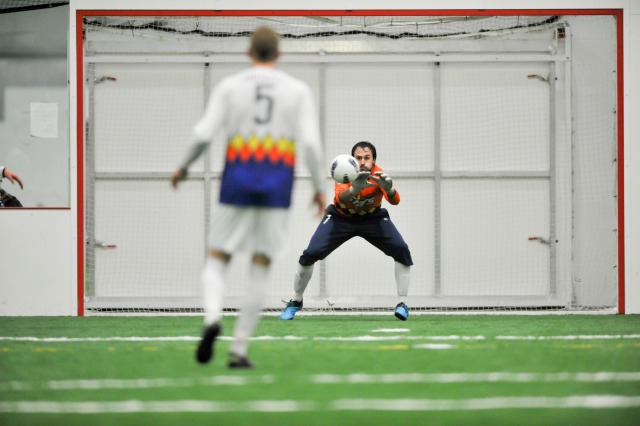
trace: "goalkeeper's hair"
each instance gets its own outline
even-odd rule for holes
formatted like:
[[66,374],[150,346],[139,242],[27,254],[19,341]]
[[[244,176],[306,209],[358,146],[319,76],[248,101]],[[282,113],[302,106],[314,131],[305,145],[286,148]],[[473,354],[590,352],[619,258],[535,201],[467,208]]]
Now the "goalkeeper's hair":
[[370,149],[370,150],[372,154],[374,162],[377,158],[377,154],[375,146],[371,143],[367,141],[361,141],[356,143],[353,147],[351,151],[351,156],[354,156],[356,148],[360,148],[364,149],[366,148]]
[[279,38],[278,34],[269,28],[264,26],[256,29],[251,38],[250,51],[253,58],[259,62],[270,62],[274,61],[278,58],[279,52],[278,48],[279,42]]

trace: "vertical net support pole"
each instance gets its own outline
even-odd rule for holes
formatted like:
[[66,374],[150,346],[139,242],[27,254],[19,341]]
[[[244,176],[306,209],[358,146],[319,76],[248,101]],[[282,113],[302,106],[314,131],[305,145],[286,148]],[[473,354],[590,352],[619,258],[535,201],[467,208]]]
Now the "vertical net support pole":
[[549,232],[550,266],[549,271],[550,275],[549,280],[549,295],[554,298],[557,293],[556,270],[556,246],[557,234],[556,229],[557,199],[557,190],[556,192],[557,178],[556,166],[557,160],[556,150],[557,142],[556,133],[557,129],[556,108],[557,79],[555,62],[550,62],[549,87],[549,97],[550,107],[549,112],[550,116],[549,129],[549,183],[550,213]]
[[[563,27],[564,33],[564,51],[565,55],[564,68],[564,93],[565,99],[564,103],[565,109],[565,118],[564,122],[565,133],[564,137],[570,148],[570,152],[566,161],[571,162],[568,166],[570,176],[569,183],[571,192],[574,187],[574,152],[573,129],[572,90],[573,83],[572,48],[572,38],[571,27],[567,24]],[[571,306],[576,306],[577,302],[576,289],[576,281],[572,273],[568,273],[564,279],[570,279],[570,288],[569,302]],[[569,257],[573,263],[573,227],[571,224],[568,228],[572,231],[566,234],[567,242],[563,244],[564,250],[571,252]],[[573,195],[566,198],[568,204],[566,207],[566,214],[567,220],[573,221]],[[573,265],[570,267],[564,267],[565,270],[573,271]]]
[[441,79],[441,63],[436,61],[433,76],[434,98],[434,153],[433,165],[434,169],[434,219],[435,223],[434,236],[434,268],[435,278],[434,296],[439,296],[442,294],[441,269],[441,221],[441,179],[442,175],[441,164],[441,112],[442,108]]
[[87,112],[87,119],[85,123],[85,156],[84,160],[85,166],[84,170],[85,188],[85,258],[83,259],[85,266],[84,298],[91,298],[95,296],[96,256],[95,211],[96,213],[95,196],[96,191],[95,184],[95,84],[95,64],[89,62],[86,67],[86,89],[88,93],[87,100],[87,104],[85,108]]
[[[319,125],[321,133],[321,142],[322,140],[324,150],[326,150],[326,143],[325,139],[327,134],[326,103],[326,63],[322,61],[319,65]],[[326,263],[324,259],[319,262],[319,297],[326,300],[330,297],[327,286],[327,280]],[[329,193],[327,199],[328,202],[333,202],[331,193]]]
[[[203,178],[204,198],[204,235],[203,246],[204,258],[206,259],[208,255],[208,244],[210,231],[212,198],[211,192],[212,186],[211,153],[211,149],[206,149],[204,156],[204,174]],[[209,62],[204,64],[203,75],[203,84],[204,98],[203,111],[206,107],[211,93],[211,66]]]

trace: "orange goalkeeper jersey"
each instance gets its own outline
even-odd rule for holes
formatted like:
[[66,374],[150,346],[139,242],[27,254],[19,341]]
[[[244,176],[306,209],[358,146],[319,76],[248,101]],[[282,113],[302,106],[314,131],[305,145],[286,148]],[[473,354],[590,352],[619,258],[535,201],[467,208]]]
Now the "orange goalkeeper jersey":
[[[345,203],[339,199],[339,194],[350,187],[351,183],[343,184],[335,183],[334,190],[335,190],[334,203],[336,209],[341,215],[349,217],[359,217],[374,213],[380,209],[383,196],[391,205],[397,205],[400,201],[400,196],[397,190],[392,198],[389,198],[388,194],[377,185],[371,178],[369,182],[376,185],[363,189],[358,195],[352,197],[349,201]],[[372,176],[377,172],[383,172],[382,168],[375,164],[372,171]]]

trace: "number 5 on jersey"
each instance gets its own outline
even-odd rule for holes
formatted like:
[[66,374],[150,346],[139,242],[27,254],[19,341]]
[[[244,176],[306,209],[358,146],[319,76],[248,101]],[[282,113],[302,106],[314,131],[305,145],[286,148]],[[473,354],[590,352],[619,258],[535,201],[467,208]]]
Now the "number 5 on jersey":
[[273,99],[271,95],[265,92],[273,87],[269,85],[257,85],[256,88],[256,103],[262,103],[266,104],[265,109],[266,110],[262,116],[255,116],[254,119],[255,123],[260,124],[266,124],[270,122],[272,117],[273,105]]

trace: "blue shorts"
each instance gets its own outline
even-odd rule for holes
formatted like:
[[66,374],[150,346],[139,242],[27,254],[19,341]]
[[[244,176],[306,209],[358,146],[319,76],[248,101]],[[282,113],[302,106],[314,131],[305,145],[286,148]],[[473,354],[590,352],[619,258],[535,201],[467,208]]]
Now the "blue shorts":
[[345,242],[354,237],[361,237],[401,264],[408,266],[413,265],[412,259],[408,246],[391,220],[387,210],[383,208],[376,212],[362,217],[348,218],[340,215],[332,204],[326,209],[325,214],[311,239],[307,248],[299,258],[299,264],[309,266],[326,257]]

